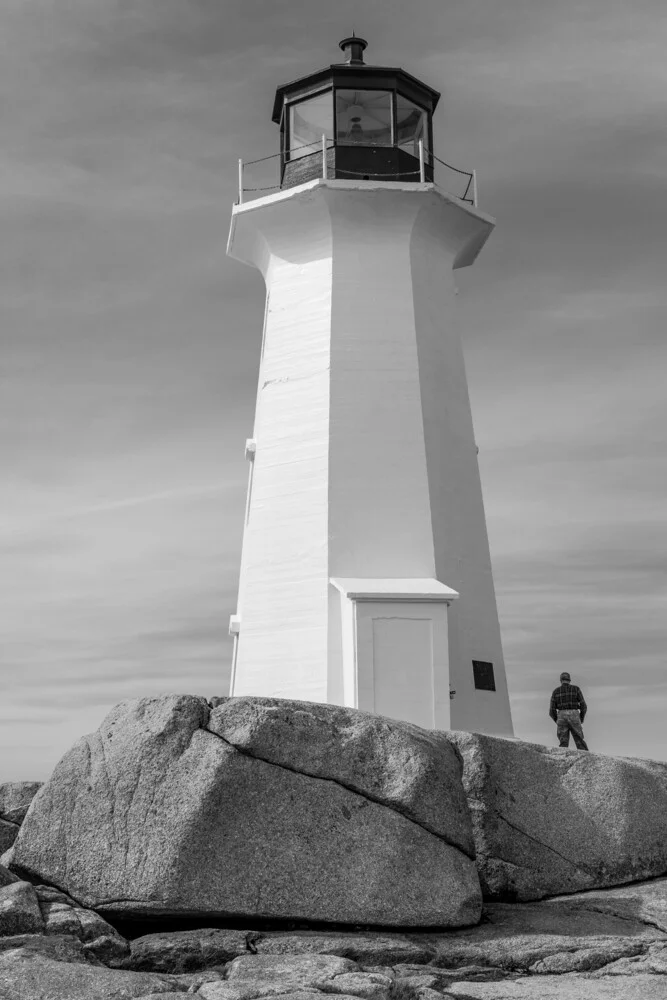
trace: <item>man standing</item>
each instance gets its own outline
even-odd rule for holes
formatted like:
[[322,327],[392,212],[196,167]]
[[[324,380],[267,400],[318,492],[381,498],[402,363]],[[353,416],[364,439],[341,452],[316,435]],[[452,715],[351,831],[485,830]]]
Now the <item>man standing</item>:
[[587,706],[582,693],[579,687],[570,683],[570,675],[567,671],[560,674],[560,685],[552,693],[549,711],[549,715],[557,725],[557,735],[560,747],[568,747],[571,731],[577,749],[587,751],[589,749],[585,740],[582,726],[587,710]]

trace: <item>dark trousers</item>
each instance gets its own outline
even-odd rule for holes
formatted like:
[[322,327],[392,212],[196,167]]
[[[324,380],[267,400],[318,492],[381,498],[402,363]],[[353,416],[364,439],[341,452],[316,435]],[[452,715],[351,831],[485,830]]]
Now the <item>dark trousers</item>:
[[560,747],[569,747],[570,734],[571,732],[577,749],[587,751],[589,749],[585,740],[579,710],[559,710],[557,714],[557,735]]

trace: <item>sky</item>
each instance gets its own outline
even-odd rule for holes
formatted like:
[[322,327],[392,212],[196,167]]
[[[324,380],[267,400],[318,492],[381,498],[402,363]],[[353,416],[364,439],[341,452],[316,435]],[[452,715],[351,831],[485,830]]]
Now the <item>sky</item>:
[[473,268],[458,272],[458,322],[465,349],[515,730],[522,739],[555,745],[547,701],[561,669],[569,669],[590,703],[585,732],[593,750],[667,760],[667,523],[665,279],[667,28],[661,0],[559,0],[545,5],[528,0],[336,0],[0,0],[0,456],[0,780],[44,779],[67,748],[124,698],[174,691],[212,696],[228,693],[231,648],[226,625],[235,605],[247,470],[243,446],[252,429],[263,307],[262,277],[224,255],[239,157],[248,160],[278,151],[271,111],[275,87],[341,59],[337,42],[353,30],[368,39],[367,62],[401,66],[444,94],[434,121],[437,155],[479,174],[480,207],[498,219],[496,230]]

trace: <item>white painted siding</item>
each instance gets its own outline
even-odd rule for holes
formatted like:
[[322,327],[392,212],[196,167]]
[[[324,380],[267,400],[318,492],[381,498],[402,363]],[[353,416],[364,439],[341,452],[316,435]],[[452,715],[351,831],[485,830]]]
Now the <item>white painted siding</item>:
[[326,194],[332,218],[333,240],[329,482],[330,575],[345,577],[433,577],[435,568],[410,267],[410,235],[419,206],[418,199],[393,199],[389,206],[382,190],[360,198],[348,191],[330,191]]
[[[232,255],[261,269],[266,278],[268,303],[254,434],[257,450],[243,550],[238,609],[241,619],[234,694],[261,694],[349,704],[350,670],[344,671],[344,631],[349,639],[352,620],[341,612],[340,596],[329,583],[329,577],[434,578],[462,593],[449,615],[449,657],[456,697],[452,705],[453,726],[510,735],[511,727],[484,514],[461,347],[450,320],[454,294],[452,267],[471,263],[492,227],[492,220],[436,193],[431,186],[319,180],[235,209],[229,246]],[[472,682],[472,658],[493,661],[498,692],[475,692]]]
[[327,701],[327,633],[328,581],[327,510],[331,261],[324,258],[303,266],[276,261],[271,270],[270,299],[255,428],[257,446],[248,521],[244,534],[242,580],[238,608],[241,620],[234,694],[259,694]]
[[[450,608],[450,683],[456,694],[451,705],[452,728],[512,736],[513,732],[477,456],[462,346],[455,325],[455,301],[452,248],[442,235],[449,232],[447,210],[423,212],[412,233],[411,264],[415,319],[418,335],[424,430],[428,463],[437,577],[459,592],[461,598]],[[472,659],[493,662],[496,685],[496,692],[476,691],[473,680]]]

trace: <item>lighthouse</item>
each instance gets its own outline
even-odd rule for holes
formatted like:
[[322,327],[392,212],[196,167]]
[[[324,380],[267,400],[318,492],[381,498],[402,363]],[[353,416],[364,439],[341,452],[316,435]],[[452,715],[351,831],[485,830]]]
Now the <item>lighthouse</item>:
[[234,645],[230,695],[260,695],[346,705],[431,728],[460,729],[509,736],[513,733],[475,441],[462,348],[455,324],[455,270],[472,265],[495,225],[477,206],[473,183],[461,197],[437,182],[432,119],[440,94],[402,69],[365,64],[366,41],[354,36],[340,42],[343,60],[277,89],[273,113],[281,137],[279,189],[247,200],[241,191],[232,216],[228,254],[262,272],[267,290],[254,427],[245,447],[249,470],[237,610],[229,622]]

